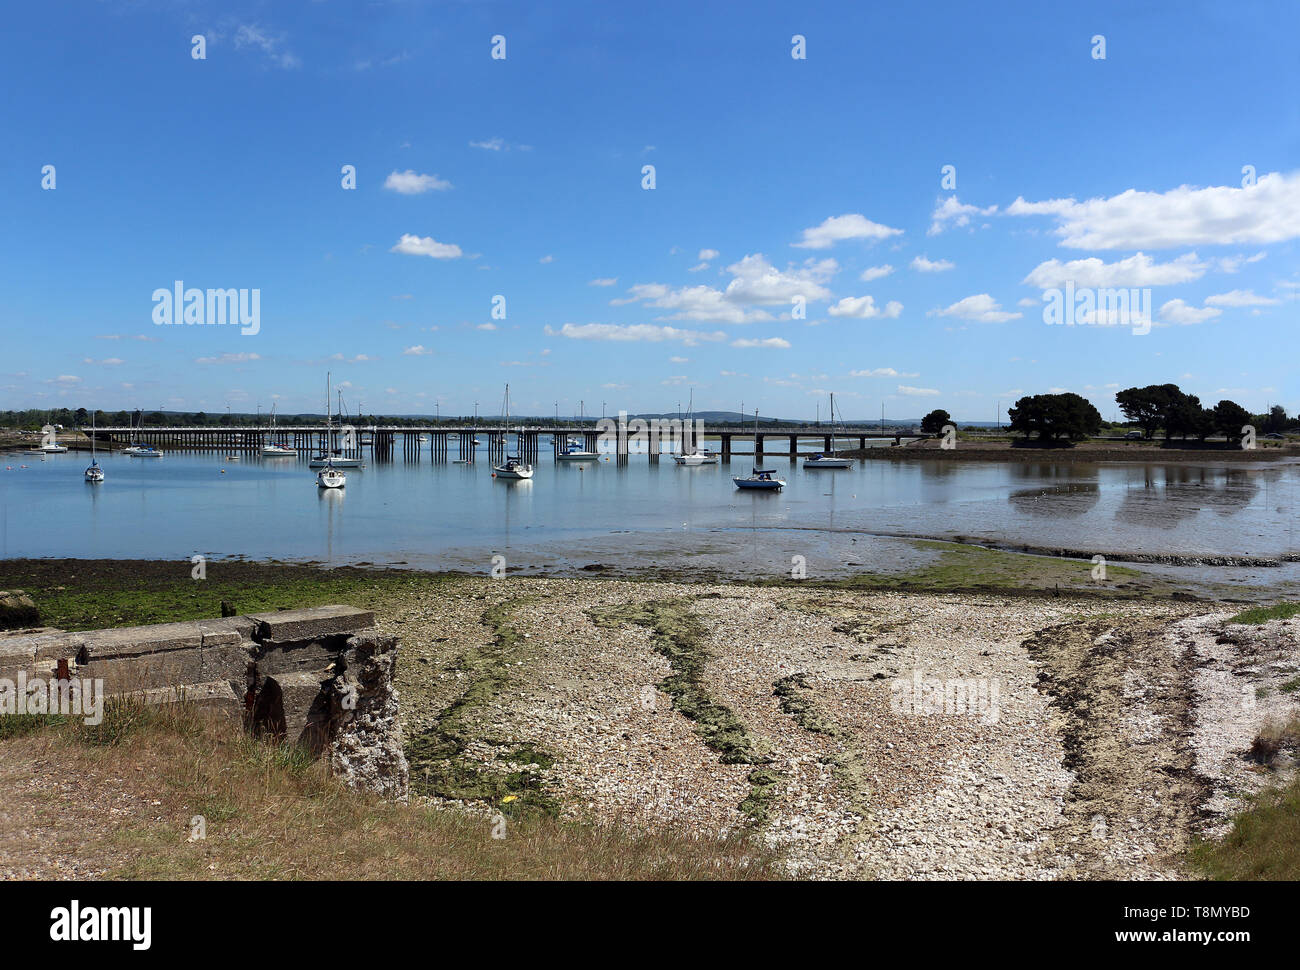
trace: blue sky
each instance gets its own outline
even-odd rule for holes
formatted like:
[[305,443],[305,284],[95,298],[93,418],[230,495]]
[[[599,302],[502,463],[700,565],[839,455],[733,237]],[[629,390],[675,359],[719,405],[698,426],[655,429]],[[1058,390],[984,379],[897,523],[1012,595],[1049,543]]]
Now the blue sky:
[[[74,3],[10,7],[0,49],[6,77],[0,160],[0,406],[269,410],[320,410],[328,368],[350,407],[378,413],[497,411],[508,380],[516,411],[549,412],[674,410],[694,388],[695,406],[808,417],[832,390],[847,416],[914,416],[942,406],[962,420],[991,420],[1019,394],[1068,388],[1114,416],[1114,388],[1170,380],[1210,402],[1229,396],[1255,411],[1276,402],[1300,412],[1294,335],[1300,303],[1300,4],[1280,3],[655,3],[233,3]],[[188,287],[260,290],[260,327],[154,325],[153,292],[179,280]],[[1073,285],[1150,289],[1150,326],[1045,324],[1043,290]],[[341,188],[343,165],[356,166],[356,189]],[[806,59],[791,57],[793,35],[806,37]],[[492,59],[493,35],[505,36],[505,59]],[[193,59],[193,35],[205,36],[206,59]],[[41,188],[45,165],[54,165],[55,189]],[[655,189],[642,188],[644,165],[654,165]]]

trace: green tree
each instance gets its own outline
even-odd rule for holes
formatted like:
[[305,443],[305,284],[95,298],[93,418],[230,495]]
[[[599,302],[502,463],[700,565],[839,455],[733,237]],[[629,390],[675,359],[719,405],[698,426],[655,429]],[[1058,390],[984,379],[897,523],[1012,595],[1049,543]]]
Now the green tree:
[[945,425],[949,424],[952,420],[949,412],[943,409],[936,409],[923,416],[920,427],[922,433],[931,434],[939,434]]
[[1121,410],[1130,421],[1137,423],[1141,426],[1147,439],[1153,437],[1156,430],[1162,426],[1171,409],[1183,394],[1175,384],[1164,384],[1124,389],[1116,394],[1116,401]]
[[1243,428],[1251,423],[1251,415],[1246,409],[1236,403],[1229,400],[1221,400],[1213,409],[1215,429],[1226,437],[1229,442],[1239,441],[1243,435]]
[[1102,422],[1100,414],[1091,403],[1079,395],[1067,392],[1060,394],[1044,394],[1022,397],[1008,412],[1011,430],[1029,436],[1037,432],[1040,440],[1049,443],[1063,437],[1075,441],[1097,434]]

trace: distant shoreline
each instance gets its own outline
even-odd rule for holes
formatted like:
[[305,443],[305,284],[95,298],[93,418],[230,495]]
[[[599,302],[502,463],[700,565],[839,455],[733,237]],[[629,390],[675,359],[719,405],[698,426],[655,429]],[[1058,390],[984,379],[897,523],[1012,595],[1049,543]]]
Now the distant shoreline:
[[971,442],[959,440],[953,449],[943,450],[938,439],[929,439],[906,446],[843,450],[838,454],[865,460],[919,460],[1017,462],[1043,461],[1058,462],[1122,462],[1198,464],[1266,462],[1300,458],[1300,452],[1290,447],[1260,447],[1253,450],[1218,448],[1187,448],[1165,447],[1163,443],[1137,442],[1131,444],[1085,441],[1075,445],[1055,448],[1029,447],[1013,447],[1003,442]]

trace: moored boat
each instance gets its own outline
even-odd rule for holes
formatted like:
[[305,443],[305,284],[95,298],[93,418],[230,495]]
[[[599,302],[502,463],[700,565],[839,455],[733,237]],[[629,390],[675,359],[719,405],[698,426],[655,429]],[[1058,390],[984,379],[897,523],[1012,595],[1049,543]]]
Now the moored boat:
[[778,490],[783,488],[787,482],[776,477],[776,470],[754,468],[751,475],[747,477],[732,477],[737,488],[759,490]]
[[324,468],[317,473],[316,482],[319,488],[335,489],[346,487],[346,477],[344,472],[334,467],[331,463],[327,462]]

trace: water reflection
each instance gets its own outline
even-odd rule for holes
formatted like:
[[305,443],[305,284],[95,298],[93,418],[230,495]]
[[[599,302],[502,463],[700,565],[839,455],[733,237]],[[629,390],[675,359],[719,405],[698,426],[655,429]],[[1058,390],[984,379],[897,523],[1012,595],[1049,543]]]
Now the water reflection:
[[1019,513],[1038,516],[1074,518],[1090,512],[1101,500],[1101,488],[1096,482],[1082,482],[1023,489],[1013,492],[1008,498],[1009,504]]

